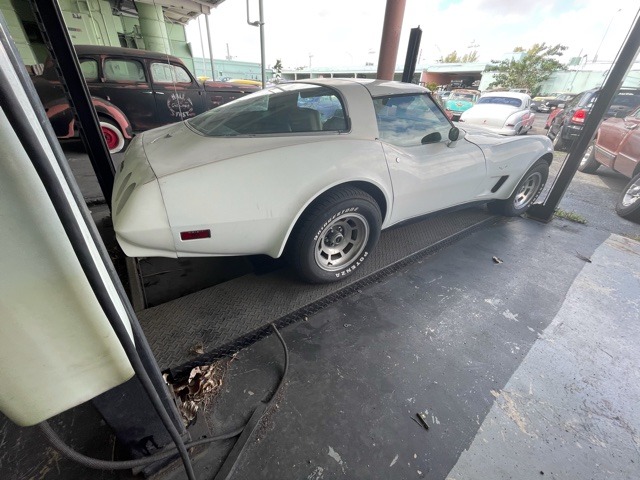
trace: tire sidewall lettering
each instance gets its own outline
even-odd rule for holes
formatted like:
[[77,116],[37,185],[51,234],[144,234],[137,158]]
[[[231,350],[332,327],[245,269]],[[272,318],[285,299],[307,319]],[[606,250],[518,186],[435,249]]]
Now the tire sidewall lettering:
[[360,207],[348,207],[350,208],[343,209],[334,214],[324,222],[315,235],[313,239],[315,243],[320,237],[325,228],[329,225],[338,217],[347,213],[352,213],[358,211]]
[[343,270],[338,272],[333,273],[337,279],[338,278],[344,277],[353,273],[364,261],[368,255],[368,251],[365,250],[359,258],[353,262]]

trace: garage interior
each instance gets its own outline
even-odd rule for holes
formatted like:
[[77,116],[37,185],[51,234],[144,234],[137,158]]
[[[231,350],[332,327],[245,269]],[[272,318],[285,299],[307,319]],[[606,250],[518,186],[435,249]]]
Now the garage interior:
[[[202,441],[231,431],[232,437],[190,448],[196,478],[431,478],[436,479],[513,478],[636,478],[640,452],[638,365],[640,245],[634,240],[551,218],[576,169],[590,136],[566,157],[554,155],[562,167],[545,199],[525,218],[503,219],[481,207],[446,213],[385,231],[370,263],[346,282],[322,286],[301,285],[283,263],[259,258],[227,260],[155,261],[147,259],[116,265],[129,294],[158,370],[177,388],[192,375],[201,374],[205,400],[196,411],[184,409],[179,412],[191,420],[184,435]],[[144,458],[171,444],[165,433],[150,439],[133,430],[156,415],[134,387],[109,392],[51,418],[50,425],[67,444],[87,456],[108,460]],[[92,470],[60,455],[36,427],[21,428],[0,414],[0,477],[9,479],[188,478],[176,456],[145,466],[116,471]],[[636,53],[639,35],[630,35],[605,86],[611,98]],[[88,207],[108,251],[115,246],[107,206],[96,202]],[[103,175],[114,166],[101,141],[92,161],[102,163]],[[598,107],[603,112],[608,100],[603,93],[584,131],[596,132]],[[72,51],[60,47],[56,52],[61,60]]]

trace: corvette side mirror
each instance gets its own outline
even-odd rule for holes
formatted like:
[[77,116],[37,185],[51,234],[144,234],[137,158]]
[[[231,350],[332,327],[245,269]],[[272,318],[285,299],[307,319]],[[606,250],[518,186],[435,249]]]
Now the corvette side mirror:
[[437,143],[441,141],[442,139],[442,135],[438,132],[433,132],[423,137],[421,141],[422,145],[427,144]]
[[456,145],[457,140],[458,140],[460,135],[460,131],[458,127],[452,127],[449,131],[448,137],[449,141],[446,145],[450,148],[454,148]]
[[448,139],[452,142],[454,142],[458,140],[459,138],[460,131],[458,127],[452,127],[449,132],[448,137]]

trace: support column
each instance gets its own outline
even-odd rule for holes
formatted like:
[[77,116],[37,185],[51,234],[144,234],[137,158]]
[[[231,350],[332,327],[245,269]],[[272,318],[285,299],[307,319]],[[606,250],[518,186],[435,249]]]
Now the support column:
[[141,31],[145,45],[146,50],[163,53],[171,54],[171,49],[163,13],[162,6],[147,4],[139,2],[135,2],[138,12]]
[[406,0],[387,0],[379,58],[378,63],[377,78],[387,80],[393,80],[395,69],[402,25],[405,8]]

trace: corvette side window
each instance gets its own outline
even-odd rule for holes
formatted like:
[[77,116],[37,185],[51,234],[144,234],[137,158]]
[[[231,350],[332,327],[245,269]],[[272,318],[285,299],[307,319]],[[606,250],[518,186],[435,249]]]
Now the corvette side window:
[[415,146],[420,145],[423,137],[432,133],[439,132],[443,139],[447,138],[448,133],[451,126],[447,118],[427,94],[416,94],[375,98],[373,102],[379,130],[379,139],[397,146]]

